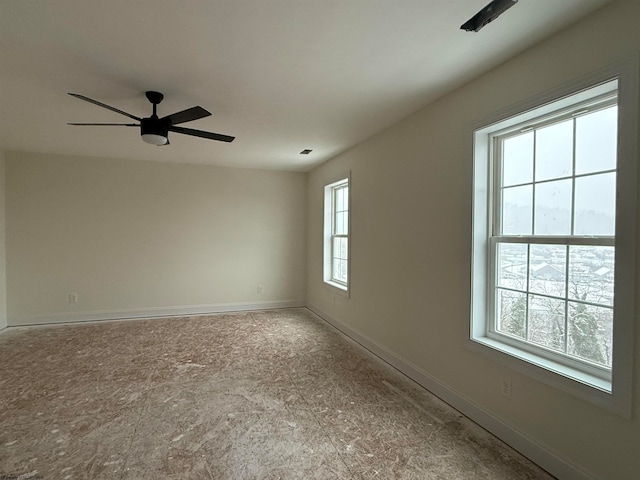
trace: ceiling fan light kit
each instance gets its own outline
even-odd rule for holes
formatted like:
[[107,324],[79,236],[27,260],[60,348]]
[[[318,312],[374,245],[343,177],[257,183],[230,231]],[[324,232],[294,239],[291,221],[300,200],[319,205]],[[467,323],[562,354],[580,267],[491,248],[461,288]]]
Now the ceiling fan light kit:
[[226,142],[232,142],[236,137],[176,126],[177,124],[184,123],[210,116],[210,112],[199,106],[194,107],[160,118],[157,114],[157,105],[165,98],[162,93],[154,91],[148,91],[144,94],[153,106],[153,111],[151,117],[141,118],[82,95],[73,93],[68,94],[72,96],[107,109],[136,120],[141,123],[116,124],[112,123],[69,123],[69,125],[90,126],[116,126],[139,127],[142,139],[147,143],[158,146],[169,145],[168,132],[172,132],[214,140]]
[[168,143],[168,138],[166,135],[162,135],[150,133],[142,133],[141,136],[143,140],[147,143],[157,146],[164,145]]

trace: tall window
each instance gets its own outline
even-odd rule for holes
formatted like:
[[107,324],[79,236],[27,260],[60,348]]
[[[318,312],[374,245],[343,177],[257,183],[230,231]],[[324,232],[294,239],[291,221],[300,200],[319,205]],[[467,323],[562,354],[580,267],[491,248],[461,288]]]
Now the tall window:
[[[505,353],[610,393],[612,389],[612,369],[614,362],[614,333],[617,323],[629,323],[633,319],[620,317],[629,314],[629,294],[625,299],[618,287],[619,280],[629,277],[629,267],[621,277],[616,270],[626,262],[617,249],[617,214],[619,133],[618,80],[613,80],[477,130],[475,135],[474,196],[474,241],[472,339]],[[635,254],[628,249],[630,242],[625,238],[625,254]]]
[[325,232],[324,249],[325,253],[324,266],[324,279],[328,284],[347,291],[349,278],[349,178],[325,186]]
[[592,103],[575,106],[580,110],[534,122],[534,126],[520,127],[495,136],[493,162],[496,178],[493,200],[494,219],[490,240],[492,257],[491,276],[493,283],[491,333],[536,349],[545,354],[557,354],[584,365],[607,378],[611,368],[614,286],[616,165],[617,139],[617,96],[613,93]]

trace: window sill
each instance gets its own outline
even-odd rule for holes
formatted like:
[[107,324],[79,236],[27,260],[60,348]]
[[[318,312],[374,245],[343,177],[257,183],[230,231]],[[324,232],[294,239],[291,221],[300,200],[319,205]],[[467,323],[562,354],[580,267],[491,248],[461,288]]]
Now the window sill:
[[324,280],[324,285],[334,293],[348,298],[349,296],[349,291],[348,287],[338,283],[330,281],[331,280]]
[[630,418],[630,404],[623,398],[617,398],[613,395],[611,382],[562,364],[503,343],[485,336],[471,338],[467,345],[470,349],[529,377],[577,397],[585,401],[627,418]]
[[504,343],[487,337],[480,337],[473,340],[488,347],[511,356],[538,367],[549,371],[575,381],[600,390],[607,393],[611,393],[611,382],[563,364]]

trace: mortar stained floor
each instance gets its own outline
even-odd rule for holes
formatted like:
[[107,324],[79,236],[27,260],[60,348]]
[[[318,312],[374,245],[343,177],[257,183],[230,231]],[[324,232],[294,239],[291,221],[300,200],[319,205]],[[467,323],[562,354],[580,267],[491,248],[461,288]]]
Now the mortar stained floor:
[[0,337],[0,478],[85,479],[428,479],[547,480],[553,478],[465,417],[327,325],[305,308],[243,313],[8,329]]

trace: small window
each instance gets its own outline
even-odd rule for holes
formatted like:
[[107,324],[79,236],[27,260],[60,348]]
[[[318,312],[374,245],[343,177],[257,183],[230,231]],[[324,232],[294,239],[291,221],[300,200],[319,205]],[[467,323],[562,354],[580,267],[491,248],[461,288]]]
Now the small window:
[[325,282],[344,291],[348,290],[349,280],[349,179],[346,178],[326,186],[324,191],[325,201],[324,276]]
[[[627,331],[633,321],[633,295],[622,284],[635,278],[633,268],[626,259],[634,257],[636,239],[627,227],[619,228],[618,222],[634,222],[635,205],[620,203],[620,198],[635,198],[635,167],[619,156],[619,79],[614,79],[497,122],[475,131],[473,274],[471,339],[479,344],[611,395],[615,367],[621,379],[628,378],[631,366],[620,363],[629,356],[629,344],[613,331]],[[634,178],[624,178],[622,170]]]

